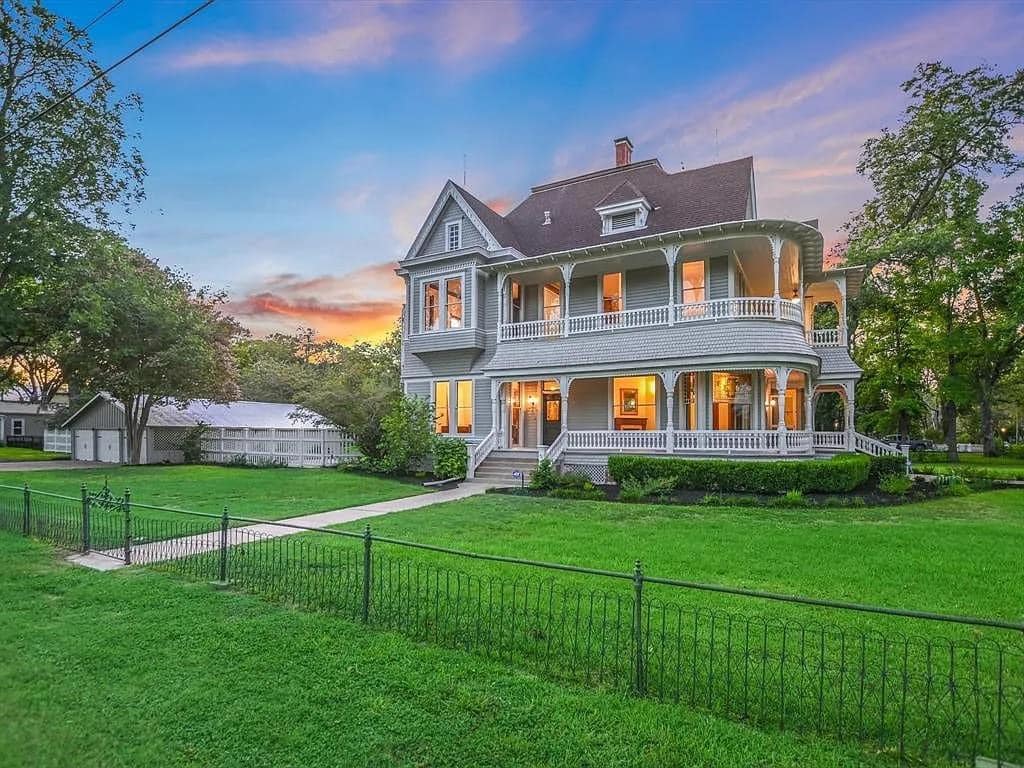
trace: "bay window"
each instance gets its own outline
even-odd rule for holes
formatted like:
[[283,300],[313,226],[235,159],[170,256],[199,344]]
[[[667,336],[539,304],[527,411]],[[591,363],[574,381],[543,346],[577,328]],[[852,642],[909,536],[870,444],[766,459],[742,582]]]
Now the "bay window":
[[463,327],[463,303],[462,299],[463,291],[463,282],[461,277],[459,278],[450,278],[445,281],[446,287],[446,309],[445,313],[446,321],[446,327],[450,329],[457,329]]
[[457,412],[456,425],[458,434],[472,434],[473,430],[473,380],[461,380],[456,382],[456,408]]
[[435,281],[424,283],[423,292],[423,330],[428,331],[438,330],[440,325],[440,304],[439,283]]
[[446,434],[450,432],[449,384],[449,381],[437,381],[434,385],[434,403],[435,431],[439,434]]
[[[473,431],[473,394],[474,382],[470,380],[444,380],[434,382],[434,403],[435,433],[440,434],[472,435]],[[454,396],[454,409],[452,406]]]

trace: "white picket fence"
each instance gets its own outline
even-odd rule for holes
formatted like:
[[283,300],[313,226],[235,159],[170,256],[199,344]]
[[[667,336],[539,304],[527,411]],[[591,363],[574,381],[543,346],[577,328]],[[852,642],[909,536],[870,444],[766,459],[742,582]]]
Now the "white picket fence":
[[352,436],[344,430],[287,428],[281,429],[257,428],[214,428],[207,431],[202,440],[203,460],[215,463],[243,462],[250,465],[284,464],[290,467],[331,467],[358,459],[359,453]]
[[52,429],[47,428],[44,432],[43,450],[47,451],[71,454],[72,442],[71,430]]

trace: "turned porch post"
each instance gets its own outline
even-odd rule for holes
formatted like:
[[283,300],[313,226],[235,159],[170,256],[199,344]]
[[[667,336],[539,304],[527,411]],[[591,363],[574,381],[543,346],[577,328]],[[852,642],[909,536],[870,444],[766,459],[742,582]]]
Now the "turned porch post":
[[847,442],[847,451],[854,451],[855,413],[855,384],[851,382],[843,385],[844,390],[846,394],[844,406],[844,415],[846,424]]
[[569,336],[569,306],[571,287],[571,280],[575,264],[571,262],[560,266],[563,282],[563,294],[561,298],[561,303],[560,312],[562,320],[562,336]]
[[773,265],[773,286],[774,316],[777,321],[781,316],[780,275],[780,264],[782,243],[782,239],[775,235],[768,237],[770,243]]
[[559,388],[561,403],[560,413],[561,419],[561,432],[568,432],[568,401],[569,389],[573,380],[569,377],[564,376],[559,378]]
[[783,367],[775,368],[775,392],[778,412],[777,431],[780,455],[787,453],[787,429],[785,421],[785,395],[789,377],[790,369]]
[[666,393],[666,453],[674,453],[674,438],[676,414],[675,401],[675,392],[678,380],[678,372],[674,370],[661,372],[661,376]]
[[662,249],[668,268],[668,324],[673,326],[675,318],[676,290],[676,269],[677,255],[681,248],[679,245],[672,245]]
[[807,373],[805,380],[805,421],[804,430],[814,432],[814,400],[812,394],[813,390],[811,378]]

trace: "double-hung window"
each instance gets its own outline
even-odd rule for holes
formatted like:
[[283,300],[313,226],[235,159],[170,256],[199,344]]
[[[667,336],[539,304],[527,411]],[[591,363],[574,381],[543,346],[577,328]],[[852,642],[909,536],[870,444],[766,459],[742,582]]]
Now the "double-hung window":
[[561,285],[558,283],[549,283],[544,285],[542,289],[544,320],[550,321],[562,318],[561,297]]
[[445,231],[446,235],[446,243],[448,251],[458,250],[462,247],[461,230],[461,221],[447,222]]
[[523,318],[522,285],[517,281],[513,280],[510,284],[510,323],[516,323],[521,322]]
[[439,283],[436,281],[431,281],[424,284],[423,289],[423,331],[430,331],[438,330],[440,326],[440,298]]
[[25,433],[25,424],[24,419],[12,419],[11,426],[11,436],[23,436]]
[[472,434],[473,430],[473,380],[460,380],[456,382],[456,426],[458,434]]
[[450,387],[448,381],[436,381],[434,387],[434,407],[435,429],[436,433],[441,434],[446,434],[450,432],[450,414],[449,401]]
[[602,283],[602,313],[615,313],[624,310],[622,290],[623,279],[622,272],[603,274]]
[[682,266],[683,304],[689,304],[705,301],[705,264],[704,260],[684,262]]
[[446,328],[451,329],[463,328],[463,282],[461,277],[457,278],[450,278],[445,281],[446,305],[445,315],[446,321]]

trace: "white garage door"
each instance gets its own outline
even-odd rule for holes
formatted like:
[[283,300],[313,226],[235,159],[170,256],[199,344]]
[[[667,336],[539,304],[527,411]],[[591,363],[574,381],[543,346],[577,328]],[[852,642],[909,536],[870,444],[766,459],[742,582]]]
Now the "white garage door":
[[122,459],[121,452],[121,435],[119,430],[97,430],[97,451],[96,460],[106,463],[121,463]]
[[74,458],[78,460],[87,461],[94,461],[94,431],[89,428],[84,430],[74,430]]

